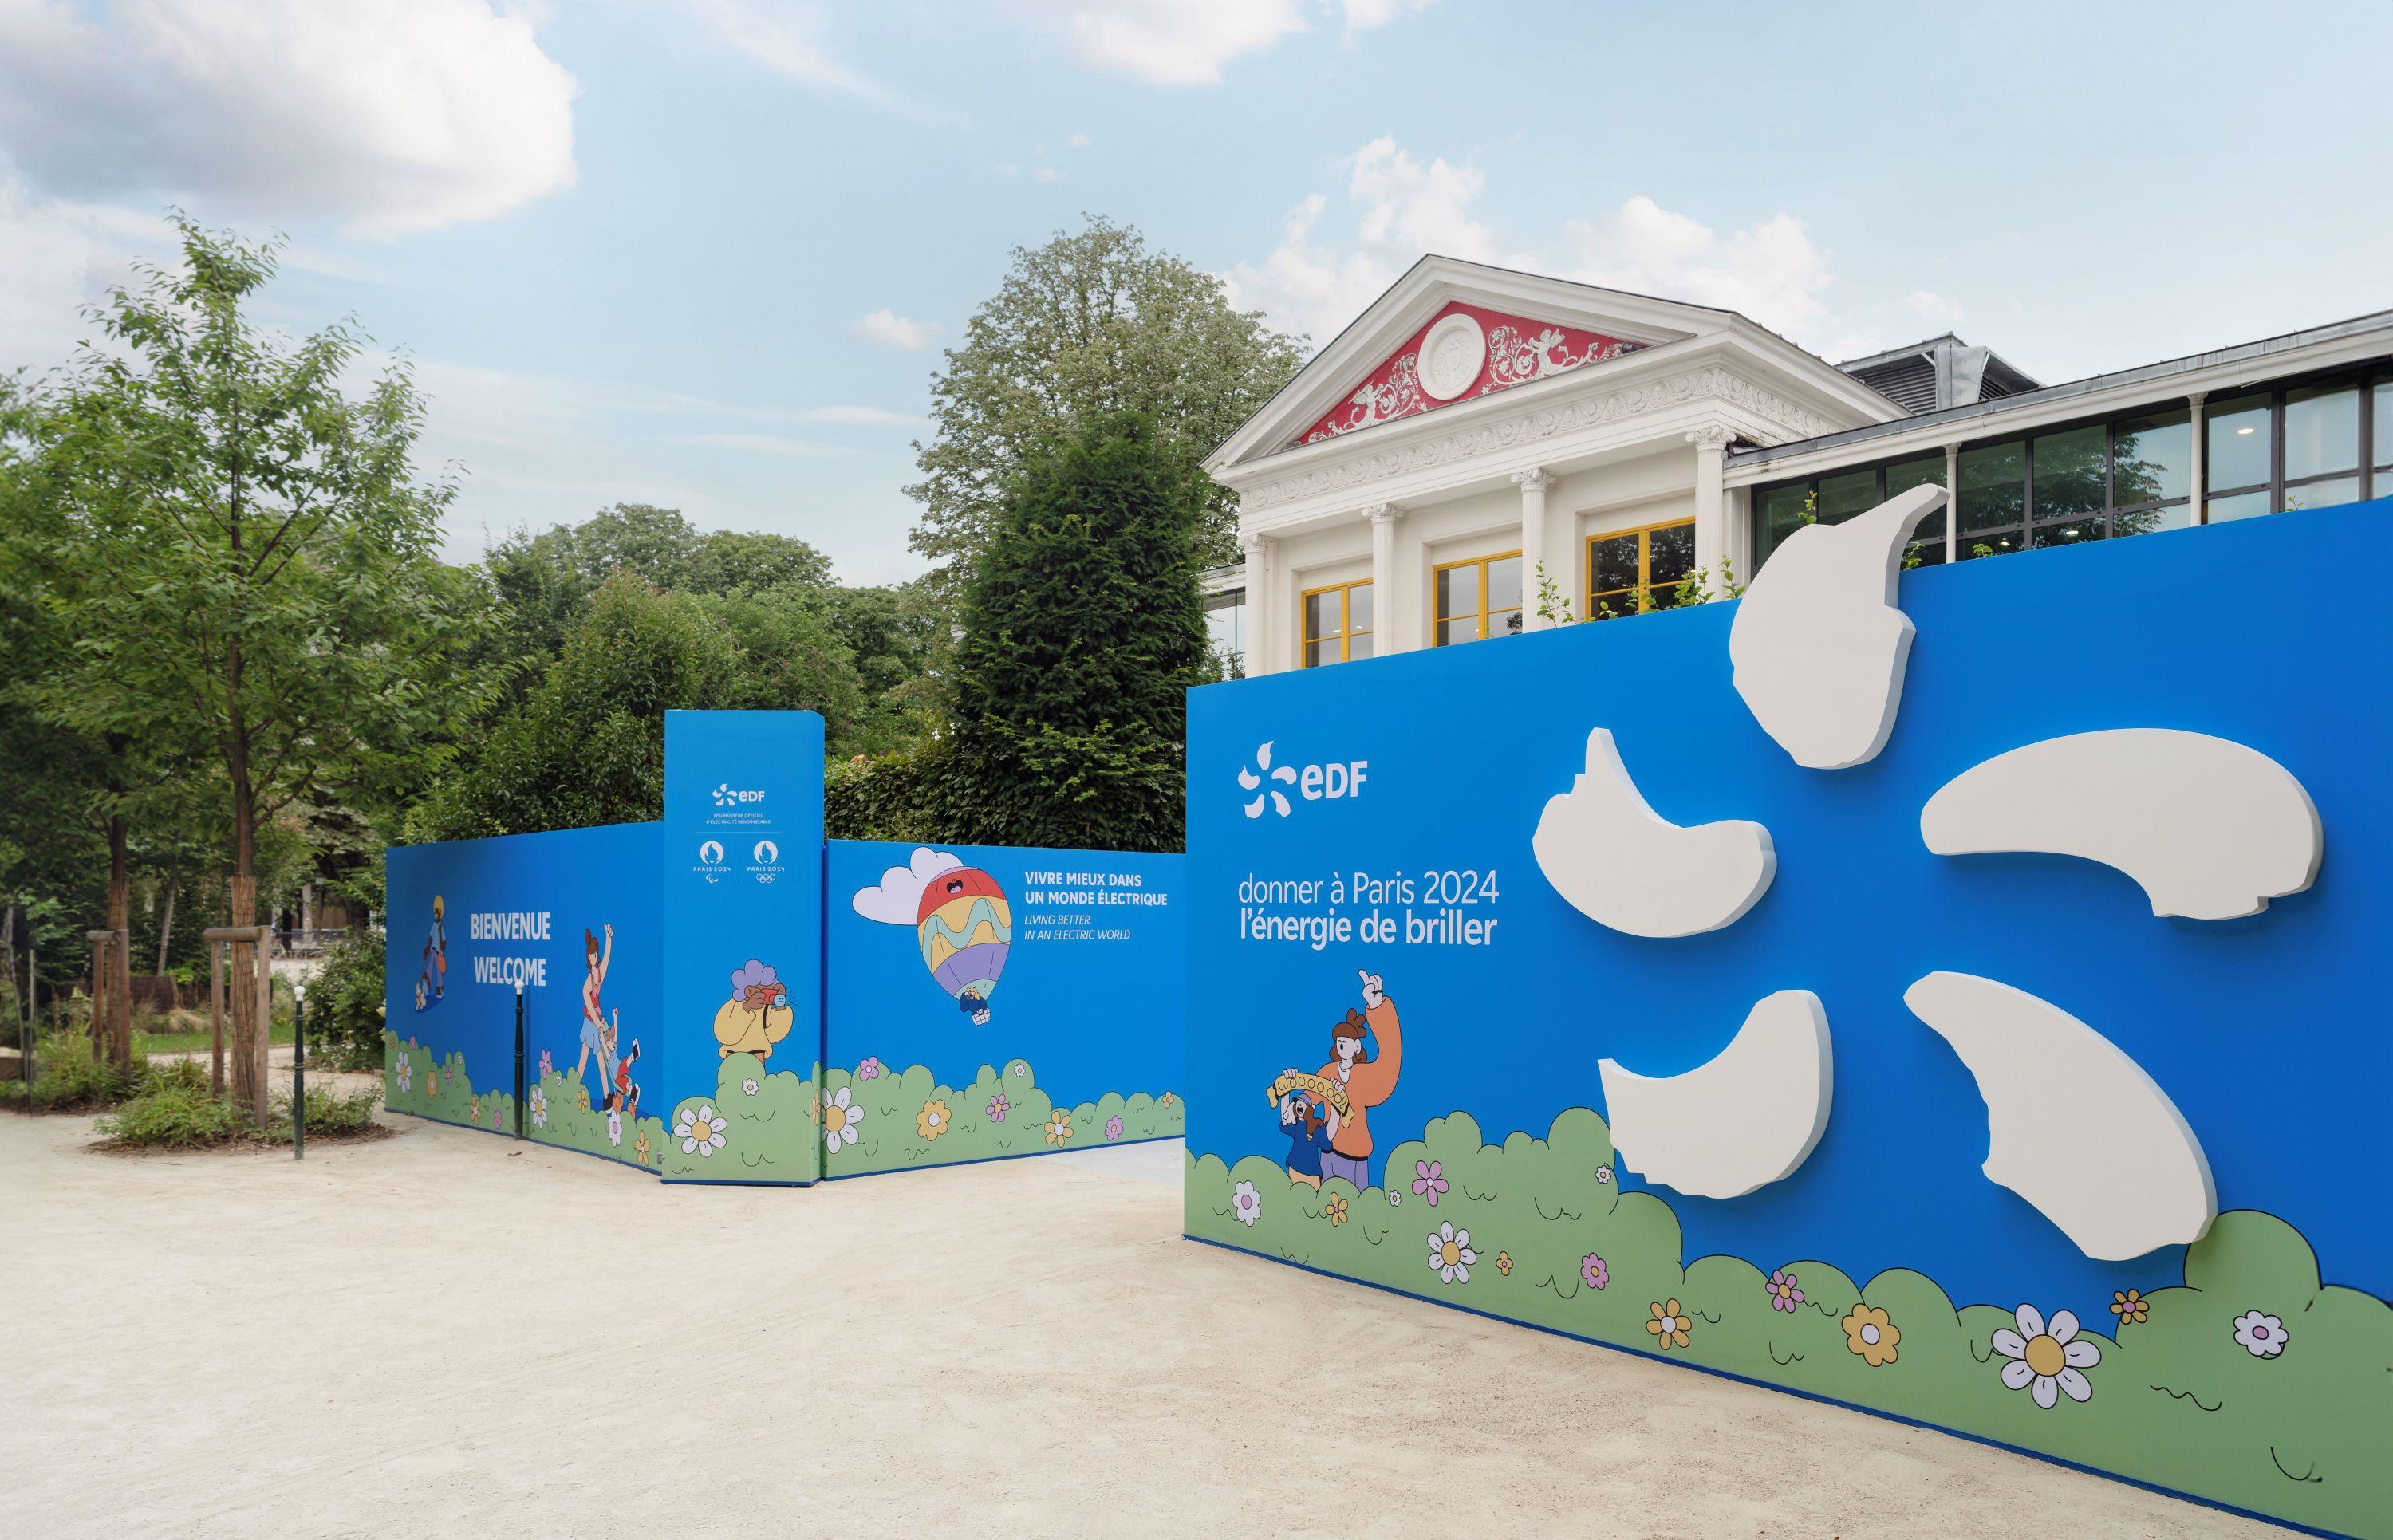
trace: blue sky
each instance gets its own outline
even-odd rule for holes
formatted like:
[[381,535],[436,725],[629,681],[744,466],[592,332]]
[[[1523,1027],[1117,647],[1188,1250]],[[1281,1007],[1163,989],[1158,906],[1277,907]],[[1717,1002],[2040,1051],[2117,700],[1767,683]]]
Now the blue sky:
[[1529,6],[1449,0],[998,0],[991,4],[775,5],[754,0],[493,7],[481,0],[150,0],[103,7],[0,0],[0,370],[49,367],[85,331],[72,313],[141,257],[167,256],[163,206],[292,241],[269,317],[297,329],[352,314],[381,346],[407,349],[433,402],[427,454],[465,467],[450,549],[472,557],[491,531],[575,517],[619,499],[676,504],[703,525],[782,530],[818,543],[853,581],[909,577],[907,484],[939,351],[1000,280],[1009,249],[1103,212],[1226,280],[1238,302],[1323,342],[1425,249],[1737,307],[1833,359],[1954,328],[2048,382],[2250,339],[2393,305],[2393,158],[2381,116],[2393,7],[1942,7]]

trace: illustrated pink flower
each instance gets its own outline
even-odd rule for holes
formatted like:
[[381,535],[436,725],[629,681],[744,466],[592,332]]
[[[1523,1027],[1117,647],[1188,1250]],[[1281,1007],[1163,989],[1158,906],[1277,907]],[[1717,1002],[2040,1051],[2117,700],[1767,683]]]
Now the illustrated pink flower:
[[1773,1310],[1792,1313],[1798,1306],[1805,1303],[1805,1295],[1797,1286],[1797,1276],[1790,1272],[1773,1271],[1765,1287]]
[[884,1071],[882,1062],[876,1057],[869,1056],[859,1063],[854,1078],[859,1083],[869,1081],[881,1077]]
[[540,1073],[543,1077],[553,1073],[554,1069],[553,1055],[550,1050],[543,1049],[540,1057]]
[[987,1108],[987,1115],[990,1122],[1000,1123],[1004,1121],[1010,1109],[1010,1102],[1001,1094],[991,1096]]
[[1415,1195],[1423,1195],[1430,1206],[1434,1207],[1438,1204],[1440,1195],[1449,1190],[1449,1185],[1442,1175],[1442,1163],[1433,1161],[1416,1162],[1417,1175],[1410,1187]]
[[1105,1139],[1109,1142],[1119,1140],[1123,1130],[1123,1121],[1117,1116],[1108,1119],[1105,1127]]
[[1608,1270],[1604,1259],[1598,1255],[1590,1253],[1583,1258],[1581,1271],[1582,1278],[1590,1289],[1602,1290],[1608,1283]]

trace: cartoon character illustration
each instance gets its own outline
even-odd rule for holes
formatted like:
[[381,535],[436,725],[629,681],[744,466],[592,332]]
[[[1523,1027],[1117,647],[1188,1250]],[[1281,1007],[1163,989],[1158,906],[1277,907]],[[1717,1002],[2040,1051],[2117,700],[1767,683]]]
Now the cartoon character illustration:
[[444,919],[445,907],[443,897],[436,894],[432,905],[432,921],[422,952],[422,963],[414,989],[414,1008],[420,1011],[444,996],[447,963]]
[[1340,1116],[1333,1110],[1326,1110],[1311,1092],[1292,1091],[1280,1098],[1281,1125],[1292,1141],[1287,1165],[1291,1181],[1317,1189],[1321,1182],[1323,1157],[1335,1147],[1333,1142],[1340,1125]]
[[718,1009],[713,1027],[723,1059],[742,1052],[752,1054],[761,1064],[768,1059],[773,1049],[789,1032],[795,1017],[785,987],[778,980],[775,968],[752,959],[731,974],[731,998]]
[[585,929],[585,955],[588,970],[582,991],[582,1017],[581,1028],[581,1051],[573,1075],[580,1080],[595,1052],[600,1065],[602,1085],[613,1081],[616,1067],[600,1001],[600,992],[611,959],[612,926],[604,925],[604,942]]
[[[1401,1067],[1402,1040],[1396,1008],[1384,995],[1381,977],[1358,969],[1364,1010],[1360,1014],[1352,1010],[1332,1029],[1332,1057],[1319,1074],[1342,1090],[1350,1104],[1330,1138],[1331,1148],[1321,1155],[1321,1176],[1347,1180],[1359,1191],[1370,1186],[1369,1166],[1373,1146],[1367,1121],[1367,1109],[1386,1102],[1394,1090]],[[1377,1054],[1367,1060],[1362,1056],[1366,1038],[1378,1038]]]
[[989,1002],[1011,953],[1011,909],[1002,887],[987,870],[967,867],[954,854],[919,847],[911,853],[908,866],[888,868],[878,885],[857,890],[851,902],[857,913],[881,923],[914,926],[924,966],[974,1024],[987,1024],[991,1015]]
[[620,1009],[613,1011],[604,1036],[607,1051],[615,1065],[601,1110],[620,1112],[627,1118],[636,1116],[639,1090],[631,1078],[632,1066],[639,1060],[641,1051],[639,1040],[632,1039],[628,1052],[618,1055],[617,1046],[620,1023]]

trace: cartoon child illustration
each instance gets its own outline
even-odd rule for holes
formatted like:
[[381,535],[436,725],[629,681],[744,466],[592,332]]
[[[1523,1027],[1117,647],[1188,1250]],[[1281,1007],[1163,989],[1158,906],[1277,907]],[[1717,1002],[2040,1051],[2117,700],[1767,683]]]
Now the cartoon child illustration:
[[595,1052],[600,1065],[602,1084],[614,1081],[616,1066],[599,996],[611,958],[612,926],[605,925],[603,948],[599,938],[585,930],[585,956],[589,969],[581,993],[583,1014],[581,1030],[581,1052],[576,1064],[575,1077],[581,1078]]
[[1308,1092],[1297,1091],[1282,1096],[1280,1107],[1281,1124],[1292,1141],[1287,1164],[1291,1181],[1317,1189],[1321,1185],[1323,1158],[1331,1151],[1340,1118],[1334,1109],[1327,1109]]
[[795,1015],[775,968],[752,959],[731,975],[731,998],[718,1009],[713,1027],[724,1059],[741,1052],[752,1054],[761,1064],[768,1059],[774,1046],[789,1033]]
[[638,1039],[633,1039],[627,1053],[617,1056],[617,1046],[620,1024],[620,1008],[612,1011],[604,1036],[606,1051],[616,1066],[601,1110],[620,1112],[627,1117],[636,1116],[639,1090],[631,1078],[632,1066],[639,1060],[641,1049]]
[[422,964],[414,990],[414,1002],[416,1010],[423,1010],[444,995],[447,965],[444,918],[445,908],[443,897],[436,894],[432,907],[432,921],[422,953]]
[[[1319,1073],[1343,1088],[1351,1108],[1331,1133],[1331,1148],[1321,1155],[1321,1177],[1345,1179],[1360,1191],[1367,1187],[1373,1145],[1367,1124],[1367,1109],[1384,1103],[1394,1091],[1400,1071],[1402,1042],[1396,1008],[1384,995],[1381,977],[1359,969],[1364,1012],[1347,1011],[1345,1018],[1332,1027],[1332,1058]],[[1362,1057],[1366,1038],[1375,1034],[1380,1044],[1375,1057]]]

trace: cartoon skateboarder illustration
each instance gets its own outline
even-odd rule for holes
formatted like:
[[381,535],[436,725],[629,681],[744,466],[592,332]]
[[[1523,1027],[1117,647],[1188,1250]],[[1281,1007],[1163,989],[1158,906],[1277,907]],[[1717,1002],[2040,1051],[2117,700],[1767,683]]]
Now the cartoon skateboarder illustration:
[[[1332,1057],[1319,1074],[1342,1089],[1351,1107],[1328,1126],[1331,1148],[1321,1155],[1321,1177],[1344,1179],[1360,1191],[1370,1186],[1369,1167],[1373,1145],[1367,1124],[1367,1109],[1384,1103],[1394,1091],[1400,1071],[1402,1042],[1396,1008],[1384,995],[1381,977],[1366,970],[1358,970],[1364,1011],[1358,1013],[1350,1009],[1343,1020],[1332,1026]],[[1374,1036],[1378,1038],[1378,1052],[1367,1060],[1362,1056],[1366,1038]]]
[[444,996],[447,966],[443,896],[436,894],[432,906],[432,921],[422,953],[422,964],[414,990],[414,1006],[422,1011]]

